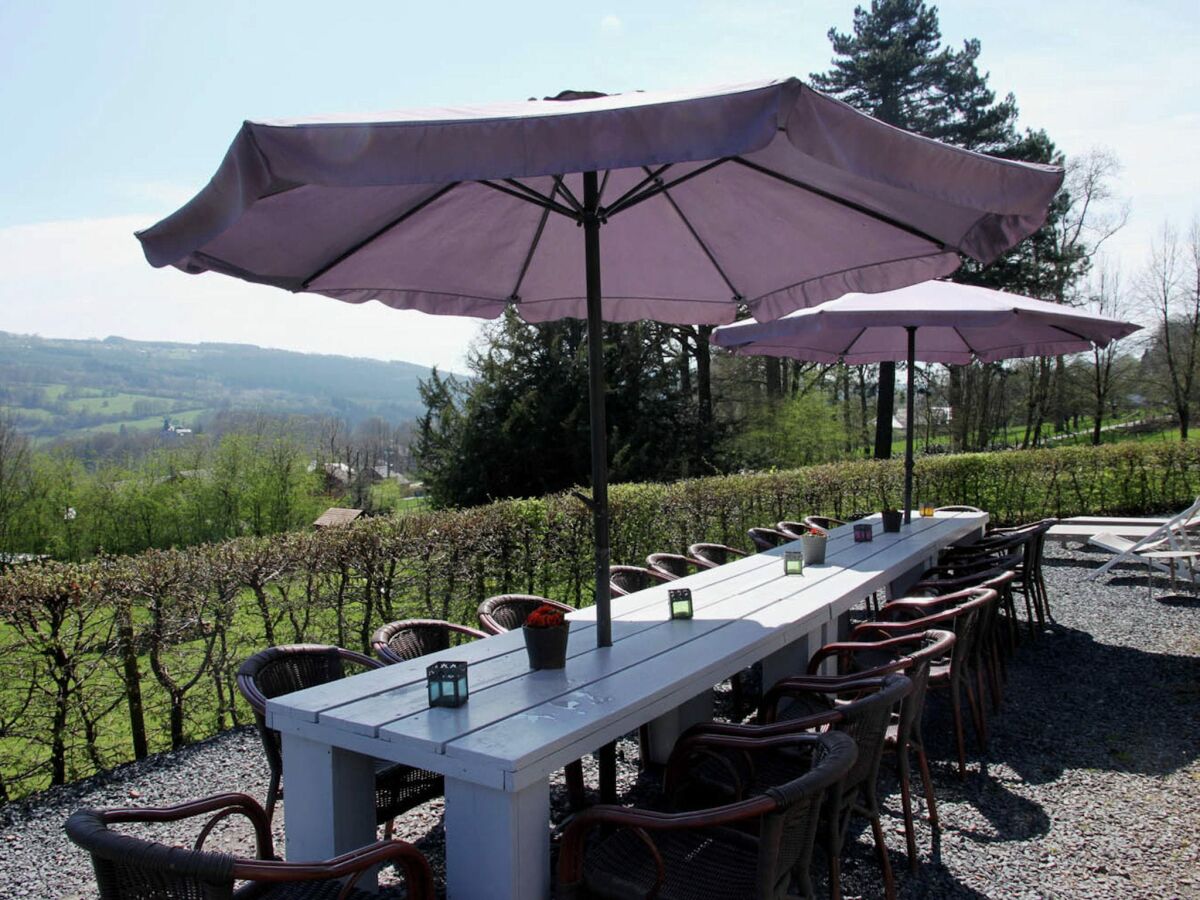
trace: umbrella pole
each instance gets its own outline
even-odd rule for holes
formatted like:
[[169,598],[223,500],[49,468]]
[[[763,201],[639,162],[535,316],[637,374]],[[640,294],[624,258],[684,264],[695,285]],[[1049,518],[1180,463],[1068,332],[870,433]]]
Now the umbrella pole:
[[583,219],[587,305],[590,422],[592,475],[592,509],[594,521],[596,637],[598,647],[612,646],[609,571],[610,554],[607,485],[607,453],[605,399],[605,367],[604,363],[601,306],[601,271],[598,215],[599,199],[597,172],[583,172]]
[[907,525],[911,520],[914,455],[914,406],[915,348],[916,326],[906,326],[907,336],[907,376],[905,476],[904,501],[904,520]]

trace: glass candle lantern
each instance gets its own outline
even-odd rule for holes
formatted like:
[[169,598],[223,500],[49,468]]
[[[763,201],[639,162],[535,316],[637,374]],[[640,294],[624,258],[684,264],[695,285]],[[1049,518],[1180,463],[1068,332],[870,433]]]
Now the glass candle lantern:
[[784,556],[785,575],[803,575],[804,562],[803,553],[798,551],[785,551]]
[[440,661],[427,666],[428,703],[430,707],[460,707],[468,700],[468,662]]
[[858,523],[853,526],[854,542],[871,542],[873,539],[873,529],[871,523]]
[[693,608],[691,590],[687,588],[669,589],[669,598],[670,614],[672,619],[691,619],[693,615]]
[[935,508],[932,502],[924,501],[919,504],[920,517],[932,517],[935,513]]

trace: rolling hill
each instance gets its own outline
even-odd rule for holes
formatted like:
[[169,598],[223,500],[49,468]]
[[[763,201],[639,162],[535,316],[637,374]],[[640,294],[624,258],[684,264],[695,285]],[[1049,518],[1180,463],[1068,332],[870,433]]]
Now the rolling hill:
[[371,416],[381,416],[394,424],[413,418],[422,412],[417,383],[431,371],[415,364],[274,350],[239,344],[143,342],[111,337],[101,340],[51,339],[0,332],[0,408],[12,417],[23,432],[40,441],[81,436],[100,430],[160,429],[166,417],[176,426],[190,426],[221,410],[259,410],[275,414],[334,415],[347,419],[351,425]]

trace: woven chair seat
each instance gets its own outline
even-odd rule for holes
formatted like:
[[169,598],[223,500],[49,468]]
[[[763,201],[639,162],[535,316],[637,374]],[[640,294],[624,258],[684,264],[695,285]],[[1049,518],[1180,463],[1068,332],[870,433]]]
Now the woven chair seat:
[[[663,859],[667,875],[656,896],[665,900],[741,900],[754,894],[758,846],[755,837],[730,828],[713,828],[700,831],[651,833],[650,837]],[[647,846],[630,829],[622,829],[596,844],[588,853],[584,866],[584,879],[588,897],[620,899],[649,896],[657,877],[655,862]]]
[[382,824],[430,800],[440,797],[444,794],[444,780],[441,774],[400,764],[396,764],[377,770],[375,791],[377,822]]
[[[265,886],[261,884],[248,884],[235,891],[233,896],[239,900],[311,900],[338,900],[343,884],[339,881],[315,881],[311,882],[297,882]],[[379,894],[353,888],[345,900],[379,900]]]

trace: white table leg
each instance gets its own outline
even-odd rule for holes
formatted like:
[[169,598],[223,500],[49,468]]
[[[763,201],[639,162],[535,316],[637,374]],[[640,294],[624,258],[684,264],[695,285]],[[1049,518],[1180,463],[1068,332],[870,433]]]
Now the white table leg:
[[[374,786],[376,766],[372,758],[284,732],[282,736],[284,801],[286,836],[286,856],[289,861],[321,861],[374,842],[376,837]],[[373,889],[376,883],[375,873],[365,874],[356,885],[363,889]]]
[[714,693],[710,688],[673,710],[650,721],[647,726],[650,742],[648,754],[645,748],[640,748],[647,759],[656,764],[665,765],[680,734],[692,725],[713,720]]
[[548,780],[542,779],[519,791],[507,792],[448,777],[445,781],[445,828],[448,900],[473,900],[478,897],[493,900],[538,900],[550,895],[549,798]]
[[809,658],[813,652],[823,644],[827,628],[827,624],[821,624],[808,635],[767,656],[761,661],[762,671],[762,688],[765,694],[776,682],[784,678],[805,675]]

